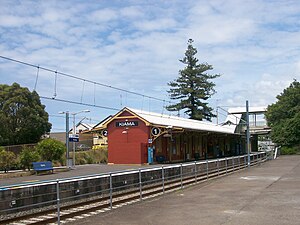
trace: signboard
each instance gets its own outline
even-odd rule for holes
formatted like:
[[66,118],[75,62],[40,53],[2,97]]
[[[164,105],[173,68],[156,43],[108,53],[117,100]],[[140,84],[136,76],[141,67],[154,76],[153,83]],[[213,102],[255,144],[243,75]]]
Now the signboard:
[[134,127],[138,126],[138,121],[123,121],[119,122],[116,122],[116,127]]
[[151,134],[154,136],[158,136],[159,135],[161,131],[160,128],[154,127],[151,129]]
[[70,134],[69,137],[69,141],[72,142],[79,142],[79,135],[77,134]]
[[102,135],[105,137],[109,136],[108,135],[108,133],[107,129],[106,129],[102,131]]
[[148,143],[151,144],[153,143],[153,139],[148,139]]

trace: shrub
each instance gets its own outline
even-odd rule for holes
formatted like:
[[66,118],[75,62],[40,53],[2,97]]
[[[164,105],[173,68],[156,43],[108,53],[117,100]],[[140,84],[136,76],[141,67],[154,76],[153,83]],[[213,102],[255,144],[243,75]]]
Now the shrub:
[[300,154],[300,149],[299,145],[298,147],[291,147],[283,146],[280,150],[281,155],[287,155]]
[[31,167],[32,169],[32,162],[34,162],[39,161],[40,157],[38,151],[34,148],[32,148],[24,147],[19,156],[19,160],[22,168],[27,168],[29,171]]
[[0,168],[4,170],[5,172],[6,173],[15,163],[16,165],[16,159],[17,159],[16,155],[12,152],[7,151],[2,147],[0,145]]
[[36,148],[40,155],[42,160],[50,161],[54,161],[56,160],[61,161],[63,156],[66,151],[66,147],[65,146],[62,142],[49,138],[50,139],[45,139],[41,141],[37,144]]

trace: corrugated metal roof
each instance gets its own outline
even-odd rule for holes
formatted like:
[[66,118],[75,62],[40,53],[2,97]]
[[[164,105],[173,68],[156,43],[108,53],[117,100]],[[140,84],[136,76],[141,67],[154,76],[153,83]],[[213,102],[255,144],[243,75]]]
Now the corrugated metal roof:
[[139,110],[125,107],[123,110],[127,109],[142,118],[147,121],[153,125],[164,126],[168,127],[169,126],[193,130],[202,131],[214,132],[232,134],[235,132],[236,125],[231,124],[223,125],[224,126],[214,124],[212,123],[195,120],[184,118],[156,113]]
[[[246,113],[246,107],[237,107],[233,108],[229,108],[228,110],[228,113],[236,114],[239,113]],[[258,113],[265,112],[267,111],[267,107],[249,107],[249,113]]]
[[237,125],[239,124],[241,120],[242,114],[228,114],[224,123],[222,124],[228,124]]

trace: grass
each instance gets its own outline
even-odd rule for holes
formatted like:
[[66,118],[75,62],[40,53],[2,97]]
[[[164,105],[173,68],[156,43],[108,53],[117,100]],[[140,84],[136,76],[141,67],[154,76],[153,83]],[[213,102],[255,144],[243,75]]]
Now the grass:
[[[101,147],[101,148],[84,151],[76,152],[75,155],[75,163],[76,165],[91,164],[107,163],[107,158],[108,156],[107,151],[107,147]],[[71,151],[70,156],[71,157],[73,157],[73,153]]]

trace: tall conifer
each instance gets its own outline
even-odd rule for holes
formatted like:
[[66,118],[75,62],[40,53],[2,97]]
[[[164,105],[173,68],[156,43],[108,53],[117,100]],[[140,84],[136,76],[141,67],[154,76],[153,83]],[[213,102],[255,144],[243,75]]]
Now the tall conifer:
[[181,100],[178,103],[167,106],[167,110],[172,111],[178,111],[183,109],[187,109],[184,112],[192,119],[201,120],[205,119],[206,120],[211,121],[211,118],[215,116],[212,108],[208,106],[207,100],[215,93],[215,84],[211,80],[220,76],[219,74],[210,75],[206,72],[213,69],[213,67],[207,63],[203,63],[199,64],[198,61],[199,61],[195,56],[197,53],[197,49],[192,45],[194,40],[190,39],[188,41],[188,47],[185,53],[185,57],[179,61],[186,65],[184,69],[179,71],[179,77],[172,82],[168,83],[170,89],[168,92],[172,100]]

